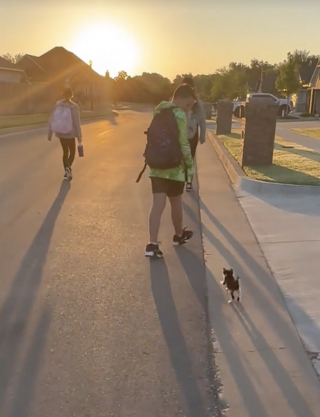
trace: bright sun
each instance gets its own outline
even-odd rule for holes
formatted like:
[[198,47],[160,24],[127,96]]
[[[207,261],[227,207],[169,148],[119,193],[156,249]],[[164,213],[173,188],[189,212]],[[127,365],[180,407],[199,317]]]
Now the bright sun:
[[130,73],[136,66],[138,59],[138,48],[131,36],[119,27],[111,25],[108,23],[99,23],[86,28],[80,32],[73,42],[70,49],[84,61],[87,63],[92,60],[92,68],[103,76],[108,69],[111,77],[116,76],[119,72],[123,70]]

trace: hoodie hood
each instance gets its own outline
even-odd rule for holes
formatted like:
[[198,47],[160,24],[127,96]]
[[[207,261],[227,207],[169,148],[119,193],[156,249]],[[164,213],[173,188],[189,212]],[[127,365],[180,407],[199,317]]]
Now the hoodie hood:
[[72,108],[73,107],[77,107],[78,109],[78,105],[72,101],[70,102],[68,102],[62,99],[63,100],[61,100],[57,102],[57,106],[66,107]]
[[184,111],[180,108],[176,107],[172,102],[164,101],[163,101],[155,108],[154,113],[155,114],[159,112],[163,109],[174,107],[174,109],[173,111],[177,119],[187,120],[186,119],[186,115]]
[[173,106],[175,105],[171,102],[163,101],[155,108],[155,111],[159,111],[165,108],[175,107]]

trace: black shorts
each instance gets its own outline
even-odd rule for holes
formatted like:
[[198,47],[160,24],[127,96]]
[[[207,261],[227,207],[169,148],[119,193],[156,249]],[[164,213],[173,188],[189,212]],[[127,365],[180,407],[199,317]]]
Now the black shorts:
[[157,177],[151,177],[152,191],[153,194],[161,193],[165,193],[168,197],[175,197],[179,196],[183,194],[184,190],[185,183],[184,182],[168,179],[161,178]]

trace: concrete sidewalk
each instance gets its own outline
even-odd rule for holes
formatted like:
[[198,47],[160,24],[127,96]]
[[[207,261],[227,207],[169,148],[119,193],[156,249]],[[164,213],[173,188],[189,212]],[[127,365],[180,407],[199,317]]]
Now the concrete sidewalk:
[[[228,178],[211,144],[208,143],[198,149],[198,169],[200,188],[200,200],[207,274],[210,317],[215,337],[216,362],[220,370],[220,375],[223,386],[222,398],[229,405],[228,417],[235,417],[320,417],[320,386],[319,381],[293,323],[277,283],[269,271],[264,256]],[[242,305],[229,305],[227,295],[220,283],[224,266],[232,266],[241,278],[243,293]]]
[[[320,140],[308,136],[302,135],[300,134],[291,130],[291,127],[289,127],[285,125],[277,125],[276,134],[282,138],[282,139],[293,142],[306,147],[310,149],[320,153]],[[301,127],[299,126],[292,126],[295,127]],[[302,127],[306,127],[308,126],[304,126]]]
[[320,235],[320,209],[319,196],[309,194],[296,196],[280,195],[271,195],[259,193],[252,195],[242,193],[240,201],[268,262],[280,287],[291,315],[295,324],[315,367],[320,375],[320,297],[319,274]]

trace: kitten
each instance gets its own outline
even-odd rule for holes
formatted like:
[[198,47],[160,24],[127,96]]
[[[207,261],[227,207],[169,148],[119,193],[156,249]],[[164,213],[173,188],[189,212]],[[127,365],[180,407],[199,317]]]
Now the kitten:
[[237,276],[235,279],[233,268],[229,269],[223,268],[223,281],[221,281],[221,284],[226,286],[226,290],[231,293],[231,300],[228,302],[231,303],[235,300],[234,293],[237,293],[237,301],[240,302],[241,300],[241,295],[240,278]]

